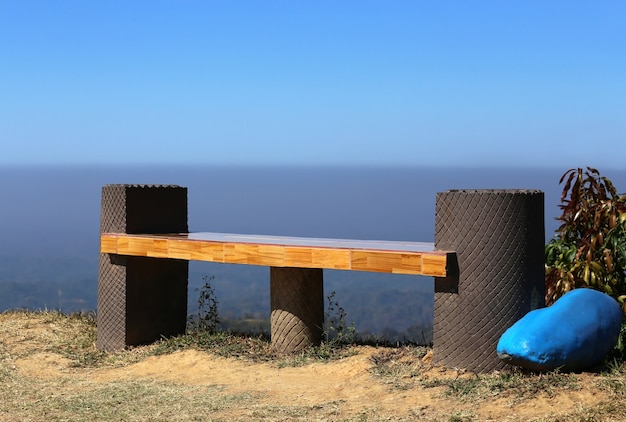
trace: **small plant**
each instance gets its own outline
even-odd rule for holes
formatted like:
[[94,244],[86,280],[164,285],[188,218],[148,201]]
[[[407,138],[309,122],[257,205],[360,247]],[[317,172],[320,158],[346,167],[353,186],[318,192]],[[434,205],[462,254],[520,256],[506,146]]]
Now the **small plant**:
[[334,291],[329,295],[327,296],[328,304],[328,308],[325,314],[325,321],[326,329],[324,333],[327,341],[331,341],[347,343],[353,343],[356,339],[356,330],[353,323],[349,326],[347,325],[346,320],[347,314],[343,307],[339,305],[335,298],[336,292]]
[[198,314],[189,318],[195,330],[200,331],[206,331],[210,333],[216,333],[219,324],[218,303],[214,290],[211,284],[215,279],[215,276],[203,276],[204,285],[194,290],[199,293],[198,302]]

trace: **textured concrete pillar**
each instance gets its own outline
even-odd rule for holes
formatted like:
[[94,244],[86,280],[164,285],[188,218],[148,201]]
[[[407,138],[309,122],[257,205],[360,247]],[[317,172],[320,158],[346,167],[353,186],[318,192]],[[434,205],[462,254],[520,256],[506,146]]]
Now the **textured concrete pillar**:
[[[188,261],[107,254],[100,254],[98,289],[97,323],[98,327],[97,348],[104,350],[116,350],[131,345],[145,344],[166,336],[184,333],[187,313]],[[101,216],[100,231],[112,233],[188,233],[187,216],[187,188],[175,186],[128,185],[107,185],[102,188]]]
[[283,268],[271,267],[270,273],[271,327],[272,349],[279,353],[288,353],[300,351],[312,345],[320,345],[323,331],[324,316],[323,271],[319,269],[293,268]]
[[543,192],[535,190],[453,190],[437,194],[436,205],[435,243],[436,249],[456,251],[457,261],[451,277],[447,279],[435,279],[434,335],[434,362],[449,367],[465,368],[477,372],[486,372],[504,367],[496,353],[496,345],[503,332],[530,310],[544,306],[545,287],[544,276],[544,251],[545,241]]

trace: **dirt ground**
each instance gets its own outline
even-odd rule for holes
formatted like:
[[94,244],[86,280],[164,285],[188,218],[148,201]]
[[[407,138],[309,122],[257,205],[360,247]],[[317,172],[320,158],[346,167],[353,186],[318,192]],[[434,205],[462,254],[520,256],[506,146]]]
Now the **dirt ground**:
[[[598,406],[603,397],[596,387],[599,375],[592,373],[575,374],[578,380],[576,389],[555,390],[549,394],[539,391],[532,399],[517,400],[508,395],[483,396],[475,400],[464,400],[444,394],[445,386],[428,387],[415,383],[400,388],[391,384],[373,370],[375,359],[382,351],[378,348],[364,346],[356,348],[353,356],[326,363],[317,362],[298,367],[279,367],[272,363],[255,363],[238,359],[221,357],[199,350],[182,350],[170,354],[143,358],[138,362],[119,367],[77,367],[72,360],[50,351],[25,352],[24,348],[33,347],[26,341],[19,341],[20,334],[0,331],[0,338],[6,351],[18,356],[12,363],[20,376],[43,380],[71,377],[74,383],[62,383],[59,388],[72,388],[72,384],[103,383],[124,380],[160,380],[183,385],[220,385],[222,394],[249,393],[255,405],[324,407],[334,405],[333,420],[421,420],[468,420],[495,421],[562,420],[559,415],[567,416],[577,409]],[[423,380],[431,380],[477,376],[473,374],[433,366],[427,356],[415,364],[419,366],[419,377]],[[226,413],[222,409],[216,417],[240,419],[246,416],[245,409],[232,408]],[[29,330],[49,330],[47,326],[34,322],[29,325]]]

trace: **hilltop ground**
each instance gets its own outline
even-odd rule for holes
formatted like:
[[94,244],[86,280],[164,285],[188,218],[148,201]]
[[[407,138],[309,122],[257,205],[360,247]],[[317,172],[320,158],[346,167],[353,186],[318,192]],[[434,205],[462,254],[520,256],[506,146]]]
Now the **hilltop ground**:
[[337,420],[548,421],[609,421],[626,420],[626,375],[620,365],[614,365],[608,373],[552,374],[535,375],[512,371],[480,375],[433,366],[424,348],[407,347],[393,348],[362,346],[346,349],[343,357],[327,361],[305,357],[253,359],[238,352],[239,357],[225,357],[208,350],[199,350],[193,347],[153,345],[110,354],[99,353],[94,347],[95,325],[89,318],[48,313],[2,313],[0,321],[0,421],[85,420],[225,420]]

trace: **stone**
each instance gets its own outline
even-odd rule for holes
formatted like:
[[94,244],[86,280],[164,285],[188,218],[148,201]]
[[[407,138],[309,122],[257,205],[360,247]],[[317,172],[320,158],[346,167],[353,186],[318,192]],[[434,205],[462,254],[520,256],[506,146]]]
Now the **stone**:
[[623,316],[621,308],[615,299],[599,291],[587,288],[579,288],[568,292],[556,301],[552,306],[531,311],[504,332],[497,345],[498,357],[509,364],[532,370],[547,371],[558,369],[568,371],[589,368],[600,364],[614,347],[620,332]]

